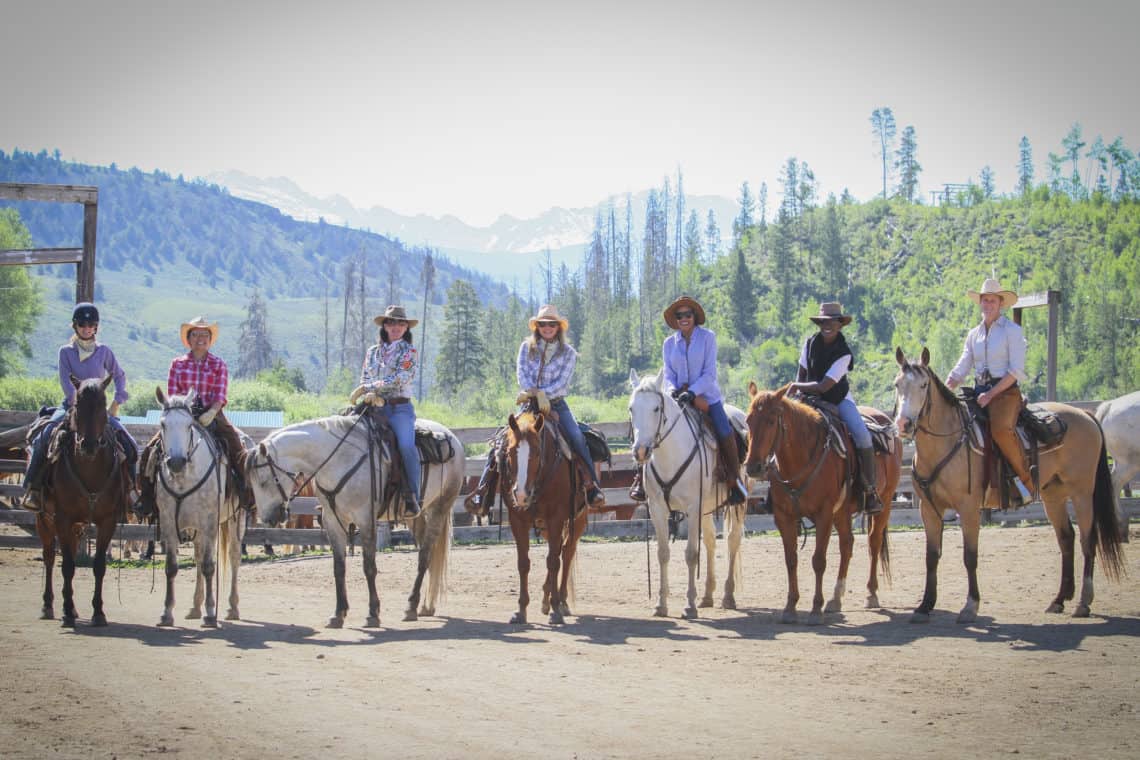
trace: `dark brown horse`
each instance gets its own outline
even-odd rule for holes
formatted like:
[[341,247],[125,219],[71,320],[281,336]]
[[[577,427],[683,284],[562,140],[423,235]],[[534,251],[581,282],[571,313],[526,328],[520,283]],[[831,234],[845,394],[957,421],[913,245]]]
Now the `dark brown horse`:
[[561,444],[555,431],[558,426],[541,414],[527,411],[517,417],[510,414],[506,436],[506,467],[500,480],[502,497],[508,508],[510,525],[516,544],[520,583],[518,611],[510,619],[513,624],[527,623],[530,532],[537,529],[548,543],[546,580],[543,587],[542,612],[549,613],[551,625],[563,623],[565,616],[571,614],[568,601],[573,592],[572,579],[577,544],[587,525],[587,512],[583,484],[579,481],[569,448]]
[[[827,603],[826,612],[840,612],[854,540],[850,516],[856,511],[856,492],[848,477],[848,461],[837,450],[821,411],[786,397],[789,385],[773,392],[760,392],[754,383],[748,384],[751,401],[748,415],[749,449],[745,463],[750,477],[761,477],[770,456],[774,460],[767,468],[774,519],[782,537],[788,580],[788,595],[781,621],[789,624],[797,621],[796,605],[799,598],[797,571],[797,537],[801,517],[812,521],[817,532],[812,564],[815,574],[815,588],[809,624],[820,624],[823,619],[823,576],[826,566],[826,555],[833,522],[840,541],[840,566],[832,599]],[[866,607],[878,607],[878,560],[882,559],[885,573],[889,573],[889,558],[886,534],[893,494],[899,482],[901,467],[901,446],[896,439],[890,453],[876,453],[878,493],[885,509],[869,517],[868,540],[871,561]],[[864,407],[860,409],[887,424],[890,419],[880,411]],[[850,440],[845,443],[848,457],[855,451]]]
[[113,378],[85,380],[81,383],[72,377],[77,393],[65,423],[58,430],[58,458],[50,467],[44,493],[43,509],[37,514],[37,531],[42,542],[45,577],[42,619],[54,619],[53,571],[57,539],[62,559],[63,591],[63,627],[75,627],[77,614],[73,598],[73,581],[79,543],[89,523],[97,528],[96,546],[92,558],[95,583],[91,624],[104,627],[107,623],[103,608],[102,589],[106,566],[106,553],[119,519],[125,512],[129,487],[123,472],[122,460],[115,443],[113,430],[109,424],[105,390]]

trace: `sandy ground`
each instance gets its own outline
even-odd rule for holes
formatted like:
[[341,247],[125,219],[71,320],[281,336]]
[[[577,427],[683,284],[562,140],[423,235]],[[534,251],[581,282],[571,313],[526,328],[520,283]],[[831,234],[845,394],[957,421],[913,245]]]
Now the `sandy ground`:
[[[674,544],[670,619],[651,617],[645,543],[592,543],[582,546],[575,617],[552,629],[533,601],[527,628],[508,625],[518,589],[513,546],[455,547],[447,595],[436,617],[402,623],[414,557],[404,550],[381,556],[381,629],[363,629],[366,601],[359,556],[349,560],[351,610],[346,629],[323,628],[334,604],[330,558],[246,564],[241,571],[241,620],[209,631],[181,618],[191,602],[192,572],[179,574],[176,629],[155,628],[162,606],[162,575],[145,568],[108,572],[106,629],[89,628],[91,570],[77,574],[80,627],[71,631],[39,618],[42,568],[34,550],[0,550],[1,756],[8,758],[126,758],[174,755],[188,758],[439,757],[996,757],[1140,757],[1140,526],[1133,524],[1127,562],[1131,578],[1111,585],[1100,575],[1091,619],[1044,614],[1058,584],[1058,555],[1050,528],[986,529],[980,565],[983,601],[977,625],[954,623],[966,592],[959,532],[948,529],[937,614],[927,626],[906,622],[922,590],[923,538],[917,531],[891,534],[894,583],[880,591],[884,609],[863,610],[866,548],[860,535],[844,610],[817,627],[777,623],[786,588],[778,540],[752,537],[744,543],[745,575],[736,610],[709,609],[696,621],[680,620],[685,586],[682,543]],[[808,559],[801,556],[801,593],[810,600]]]

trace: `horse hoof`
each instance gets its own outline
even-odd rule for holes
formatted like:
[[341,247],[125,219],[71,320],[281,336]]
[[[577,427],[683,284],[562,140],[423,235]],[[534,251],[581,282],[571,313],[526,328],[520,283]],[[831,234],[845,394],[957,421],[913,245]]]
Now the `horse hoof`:
[[572,613],[567,602],[563,602],[558,605],[558,611],[564,616],[568,616],[572,615]]
[[61,627],[74,629],[76,626],[76,617],[63,616],[61,623]]
[[957,624],[970,624],[976,622],[976,614],[973,610],[969,611],[963,610],[958,616],[956,620]]
[[551,609],[551,605],[547,602],[543,602],[541,609],[541,613],[545,615],[550,613]]
[[201,626],[204,628],[208,628],[215,629],[219,627],[216,616],[208,616],[203,618]]
[[561,625],[565,623],[565,617],[557,610],[550,613],[549,619],[550,625]]
[[372,616],[365,619],[364,628],[380,628],[380,620],[378,616]]
[[714,607],[714,603],[712,597],[706,597],[701,600],[698,606],[702,608],[710,608]]
[[435,607],[422,606],[419,611],[418,615],[423,616],[431,617],[435,616]]
[[842,602],[833,599],[828,602],[823,610],[827,613],[838,613],[842,611]]
[[403,617],[403,621],[408,622],[413,622],[418,620],[418,616],[417,612],[413,609],[408,609]]
[[227,611],[225,618],[227,620],[240,620],[240,616],[237,610],[232,609]]
[[170,614],[162,616],[157,624],[160,627],[173,627],[174,623],[173,618]]
[[667,607],[663,605],[655,608],[653,615],[656,617],[667,617],[668,615]]
[[108,623],[106,616],[101,613],[92,617],[91,624],[92,627],[106,627]]
[[807,622],[808,626],[817,626],[823,624],[823,612],[813,611],[809,616]]
[[798,614],[794,611],[786,611],[782,614],[780,622],[784,624],[794,624],[798,623]]
[[40,617],[41,620],[51,620],[55,619],[54,612],[53,608],[46,607],[42,609]]
[[737,607],[734,596],[730,595],[726,595],[722,601],[722,608],[726,610],[736,610]]
[[339,617],[334,616],[329,618],[326,625],[326,628],[335,629],[339,629],[343,628],[343,620]]
[[198,609],[191,609],[187,614],[185,619],[189,620],[198,619],[202,617],[202,612]]
[[523,625],[527,623],[527,621],[525,613],[520,613],[516,612],[510,619],[510,624],[515,625]]
[[1078,605],[1073,614],[1073,618],[1086,618],[1090,616],[1090,607],[1082,604]]
[[699,617],[697,608],[691,606],[686,608],[682,614],[682,619],[693,620]]
[[1060,602],[1055,601],[1046,608],[1045,612],[1048,613],[1058,614],[1063,613],[1064,609],[1064,604]]
[[915,611],[912,615],[909,622],[914,623],[930,623],[930,614],[927,612]]
[[880,602],[876,594],[872,594],[867,597],[865,605],[865,609],[877,609],[881,607]]

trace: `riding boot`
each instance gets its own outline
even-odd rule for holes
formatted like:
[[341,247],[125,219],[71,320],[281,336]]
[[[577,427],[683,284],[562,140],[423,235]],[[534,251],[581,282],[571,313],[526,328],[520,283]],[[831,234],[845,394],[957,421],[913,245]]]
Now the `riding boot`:
[[647,495],[644,489],[643,481],[644,465],[637,465],[635,468],[635,475],[629,491],[630,498],[636,502],[643,503],[647,501]]
[[486,462],[478,483],[474,490],[466,498],[464,504],[467,511],[473,514],[486,514],[494,505],[494,496],[498,478],[498,472],[494,465],[495,459],[495,450],[493,447],[488,453]]
[[47,439],[51,436],[43,434],[50,431],[45,429],[35,440],[26,470],[23,486],[25,492],[21,504],[25,509],[35,512],[41,511],[43,507],[44,461],[46,459]]
[[729,435],[719,439],[723,459],[726,469],[726,480],[730,485],[727,500],[729,504],[743,504],[747,502],[747,492],[744,488],[740,479],[740,456],[737,441],[734,435]]
[[409,519],[417,517],[421,511],[420,505],[414,494],[409,491],[405,491],[403,496],[404,508],[404,518]]
[[133,506],[132,510],[137,517],[143,520],[153,517],[157,514],[157,510],[155,490],[155,485],[154,480],[142,474],[138,477],[138,487],[139,495],[138,499]]
[[876,466],[874,458],[874,451],[872,447],[857,449],[860,465],[860,474],[864,496],[865,514],[870,515],[878,514],[883,511],[884,507],[878,495],[876,484]]
[[586,496],[587,504],[592,507],[601,507],[605,505],[605,496],[594,476],[593,467],[581,461],[580,457],[575,457],[579,470],[580,476],[587,485]]

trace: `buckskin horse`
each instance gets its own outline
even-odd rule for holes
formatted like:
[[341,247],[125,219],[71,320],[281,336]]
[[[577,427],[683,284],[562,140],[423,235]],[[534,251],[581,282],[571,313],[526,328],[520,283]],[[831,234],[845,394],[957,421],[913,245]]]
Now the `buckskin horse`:
[[[923,348],[919,363],[908,362],[900,347],[895,351],[900,370],[894,382],[897,401],[896,425],[901,436],[914,439],[913,478],[920,496],[921,513],[926,535],[926,579],[924,597],[910,619],[914,622],[927,622],[937,598],[937,569],[942,550],[943,513],[947,509],[957,509],[962,530],[968,585],[967,600],[957,619],[960,624],[975,621],[980,600],[977,578],[979,528],[982,508],[990,505],[983,485],[985,476],[983,455],[970,434],[973,424],[965,405],[929,367],[929,349]],[[1068,430],[1061,443],[1039,452],[1039,484],[1045,512],[1055,531],[1062,558],[1061,589],[1045,611],[1059,614],[1074,594],[1074,532],[1065,506],[1071,498],[1078,522],[1084,563],[1081,595],[1073,616],[1088,617],[1094,594],[1093,573],[1098,545],[1107,577],[1114,580],[1124,573],[1123,557],[1104,436],[1095,418],[1069,405],[1048,402],[1039,405],[1065,421]]]
[[91,626],[106,626],[107,621],[103,608],[102,590],[106,567],[106,554],[120,516],[125,513],[129,486],[123,471],[122,458],[116,446],[113,430],[109,424],[105,390],[112,380],[109,375],[105,380],[89,379],[80,383],[72,376],[71,381],[77,390],[73,407],[69,410],[66,423],[57,428],[56,446],[58,454],[49,474],[42,510],[37,513],[36,526],[42,544],[45,578],[41,619],[54,619],[53,571],[56,539],[62,556],[63,602],[62,626],[75,628],[77,614],[73,596],[73,581],[79,542],[89,523],[96,526],[96,545],[92,560],[95,583],[92,605]]
[[[858,497],[847,468],[854,451],[849,438],[845,444],[847,456],[843,456],[821,411],[786,396],[789,385],[774,391],[760,392],[754,382],[748,385],[751,401],[748,414],[749,448],[744,466],[752,477],[762,477],[766,466],[774,518],[782,538],[788,582],[787,600],[780,622],[797,622],[796,606],[799,598],[797,539],[801,518],[811,519],[816,531],[815,548],[812,558],[815,586],[809,624],[822,624],[824,612],[840,612],[854,541],[851,522]],[[901,443],[895,438],[889,453],[875,452],[877,490],[885,509],[867,517],[870,567],[866,608],[878,608],[878,564],[881,559],[884,573],[889,577],[889,555],[887,533],[892,499],[901,474]],[[840,564],[832,597],[824,608],[823,585],[827,550],[833,523],[839,538]],[[890,418],[877,410],[861,406],[860,411],[887,425]]]
[[559,440],[556,423],[532,409],[517,416],[509,415],[505,441],[505,466],[500,486],[516,545],[518,574],[520,581],[518,609],[509,622],[513,624],[526,624],[529,600],[530,532],[536,529],[548,543],[546,580],[543,587],[542,612],[549,615],[550,624],[562,624],[570,613],[569,600],[573,595],[572,580],[578,542],[587,525],[585,492],[569,447]]
[[[270,434],[247,455],[246,474],[254,493],[260,521],[268,525],[278,525],[288,517],[288,505],[301,489],[296,483],[312,482],[321,508],[321,523],[328,535],[333,553],[336,608],[326,627],[342,628],[349,608],[345,576],[349,530],[354,525],[362,547],[363,569],[369,592],[369,608],[364,627],[379,627],[380,602],[376,586],[376,521],[402,514],[400,498],[385,501],[386,487],[391,478],[394,446],[380,445],[362,415],[338,415],[289,425]],[[452,507],[464,480],[465,458],[461,441],[443,425],[420,417],[415,426],[447,438],[454,456],[442,463],[424,463],[422,473],[422,513],[409,524],[418,549],[418,568],[403,620],[414,621],[421,615],[433,615],[444,585],[451,540]],[[429,581],[423,606],[419,608],[425,575]]]
[[[706,577],[700,607],[712,607],[716,583],[715,550],[716,533],[713,515],[727,499],[727,486],[715,478],[717,451],[714,435],[704,429],[700,413],[691,407],[683,407],[663,389],[663,370],[655,376],[641,377],[632,369],[629,380],[632,390],[629,402],[633,451],[636,461],[645,467],[644,483],[650,516],[655,529],[660,573],[658,601],[653,615],[661,617],[668,616],[668,596],[669,528],[671,515],[684,513],[689,526],[685,555],[688,572],[687,606],[682,614],[687,619],[697,619],[696,578],[702,539],[706,556]],[[728,565],[722,601],[724,609],[736,609],[735,592],[740,581],[740,548],[743,535],[745,504],[725,506],[724,531],[728,549]],[[735,429],[744,429],[744,413],[726,403],[725,411]]]

